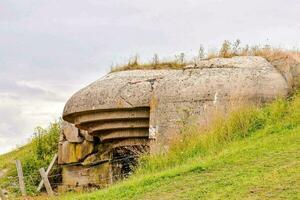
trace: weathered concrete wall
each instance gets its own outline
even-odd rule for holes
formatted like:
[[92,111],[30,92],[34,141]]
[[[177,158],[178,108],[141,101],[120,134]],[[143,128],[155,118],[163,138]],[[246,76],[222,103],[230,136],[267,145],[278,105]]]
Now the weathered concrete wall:
[[[62,167],[62,178],[64,185],[59,187],[59,191],[65,191],[76,188],[95,187],[103,187],[127,176],[130,170],[125,168],[131,167],[127,164],[135,164],[137,154],[149,152],[148,130],[149,124],[142,125],[148,128],[138,128],[131,131],[124,129],[116,130],[112,130],[111,134],[103,134],[96,136],[89,135],[86,131],[77,128],[72,124],[65,122],[63,122],[58,151],[58,162]],[[149,112],[138,112],[137,116],[145,116],[149,117]],[[108,127],[100,126],[102,128],[106,128]]]
[[[184,118],[193,119],[197,123],[202,124],[206,123],[213,110],[218,109],[228,112],[233,104],[237,102],[258,103],[263,103],[288,94],[290,87],[285,75],[281,74],[277,69],[264,59],[260,57],[235,57],[228,59],[214,59],[202,61],[192,66],[188,66],[182,70],[139,70],[119,72],[109,74],[74,94],[66,104],[63,115],[63,119],[75,125],[81,131],[66,127],[60,146],[60,164],[66,164],[75,163],[81,168],[91,163],[109,163],[103,172],[97,171],[97,173],[105,175],[109,169],[112,180],[118,180],[113,177],[122,171],[127,171],[128,166],[125,162],[115,165],[113,161],[122,156],[137,156],[145,151],[157,152],[168,150],[168,139],[179,133],[180,123]],[[68,167],[63,174],[68,174],[76,169]],[[73,184],[69,177],[65,177],[65,184]],[[86,137],[91,137],[89,141]],[[93,178],[91,182],[95,182]]]
[[149,99],[151,95],[155,81],[163,78],[173,72],[169,70],[151,70],[147,71],[139,70],[134,71],[130,71],[118,72],[109,74],[86,87],[79,91],[74,95],[70,98],[66,104],[63,114],[63,118],[67,121],[72,122],[77,118],[72,115],[76,113],[87,112],[101,110],[110,110],[131,108],[140,107],[149,107]]
[[156,88],[152,97],[157,101],[152,109],[150,126],[154,132],[157,144],[153,149],[160,145],[159,149],[168,144],[168,140],[171,133],[178,132],[178,124],[186,114],[195,121],[200,124],[206,123],[208,116],[217,108],[223,110],[230,109],[231,105],[244,102],[255,103],[267,102],[276,98],[287,95],[289,89],[286,81],[282,75],[269,63],[264,59],[260,57],[235,57],[230,59],[217,58],[200,62],[195,66],[188,66],[182,71],[178,71],[165,77]]

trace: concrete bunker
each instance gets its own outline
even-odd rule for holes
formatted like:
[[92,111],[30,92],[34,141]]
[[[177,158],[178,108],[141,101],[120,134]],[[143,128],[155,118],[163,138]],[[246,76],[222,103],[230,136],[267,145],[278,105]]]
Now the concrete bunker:
[[92,186],[101,187],[112,183],[129,175],[133,166],[137,164],[137,159],[141,154],[167,151],[169,139],[178,134],[183,115],[187,115],[189,121],[193,119],[195,123],[201,124],[206,123],[212,111],[217,108],[229,112],[233,102],[242,101],[256,104],[270,101],[278,97],[286,96],[290,89],[286,79],[277,69],[264,59],[260,57],[249,56],[247,57],[235,57],[226,59],[220,58],[202,61],[192,66],[187,66],[182,70],[138,70],[117,72],[111,73],[98,80],[74,94],[67,102],[63,113],[64,125],[59,144],[59,163],[63,168],[63,185],[68,188]]

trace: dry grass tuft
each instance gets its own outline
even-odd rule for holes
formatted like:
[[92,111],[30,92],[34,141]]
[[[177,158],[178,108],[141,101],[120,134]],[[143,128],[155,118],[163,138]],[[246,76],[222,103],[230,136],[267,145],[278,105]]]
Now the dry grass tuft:
[[137,55],[130,59],[127,64],[123,65],[119,65],[113,66],[111,68],[111,72],[125,71],[130,70],[142,70],[161,69],[180,69],[184,68],[187,64],[186,60],[185,62],[184,54],[182,52],[179,56],[175,56],[175,58],[173,59],[160,61],[157,55],[158,54],[155,54],[151,62],[145,63],[140,62],[138,57]]
[[201,45],[198,55],[191,60],[186,60],[184,53],[177,55],[172,59],[166,60],[160,60],[157,54],[155,54],[150,62],[141,63],[137,55],[130,59],[127,64],[123,65],[112,66],[111,71],[112,72],[131,70],[175,69],[182,69],[190,64],[196,63],[202,60],[206,60],[214,58],[230,58],[236,56],[260,56],[264,58],[272,64],[284,77],[291,88],[300,86],[300,79],[294,77],[300,77],[300,51],[296,50],[287,50],[279,48],[274,48],[268,45],[260,46],[254,46],[250,47],[249,45],[241,46],[240,40],[236,40],[235,42],[231,42],[227,40],[225,40],[219,50],[211,52],[205,54],[205,50]]

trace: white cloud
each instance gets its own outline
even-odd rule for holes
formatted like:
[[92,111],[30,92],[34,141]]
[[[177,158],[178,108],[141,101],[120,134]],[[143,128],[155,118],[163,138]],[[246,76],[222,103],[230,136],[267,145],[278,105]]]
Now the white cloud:
[[5,96],[1,96],[0,111],[0,148],[0,153],[10,150],[17,145],[24,144],[32,135],[36,126],[46,126],[51,121],[57,119],[62,111],[64,104],[63,100],[62,102],[54,101],[49,101],[41,99],[34,99],[18,97],[19,98],[12,98],[9,96]]

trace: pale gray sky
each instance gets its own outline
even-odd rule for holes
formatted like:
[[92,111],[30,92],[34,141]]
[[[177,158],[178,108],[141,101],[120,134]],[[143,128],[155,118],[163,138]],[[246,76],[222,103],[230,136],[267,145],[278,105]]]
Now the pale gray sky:
[[0,0],[0,153],[6,152],[19,144],[23,144],[32,134],[37,125],[45,126],[51,121],[59,117],[68,98],[77,90],[108,72],[112,63],[122,63],[137,52],[143,60],[150,59],[156,52],[162,57],[170,57],[181,52],[188,54],[197,54],[200,44],[209,49],[218,47],[224,39],[233,40],[239,38],[245,44],[263,44],[267,43],[277,46],[292,48],[297,48],[300,44],[300,0],[253,0],[249,1],[235,0],[148,0],[84,0]]

